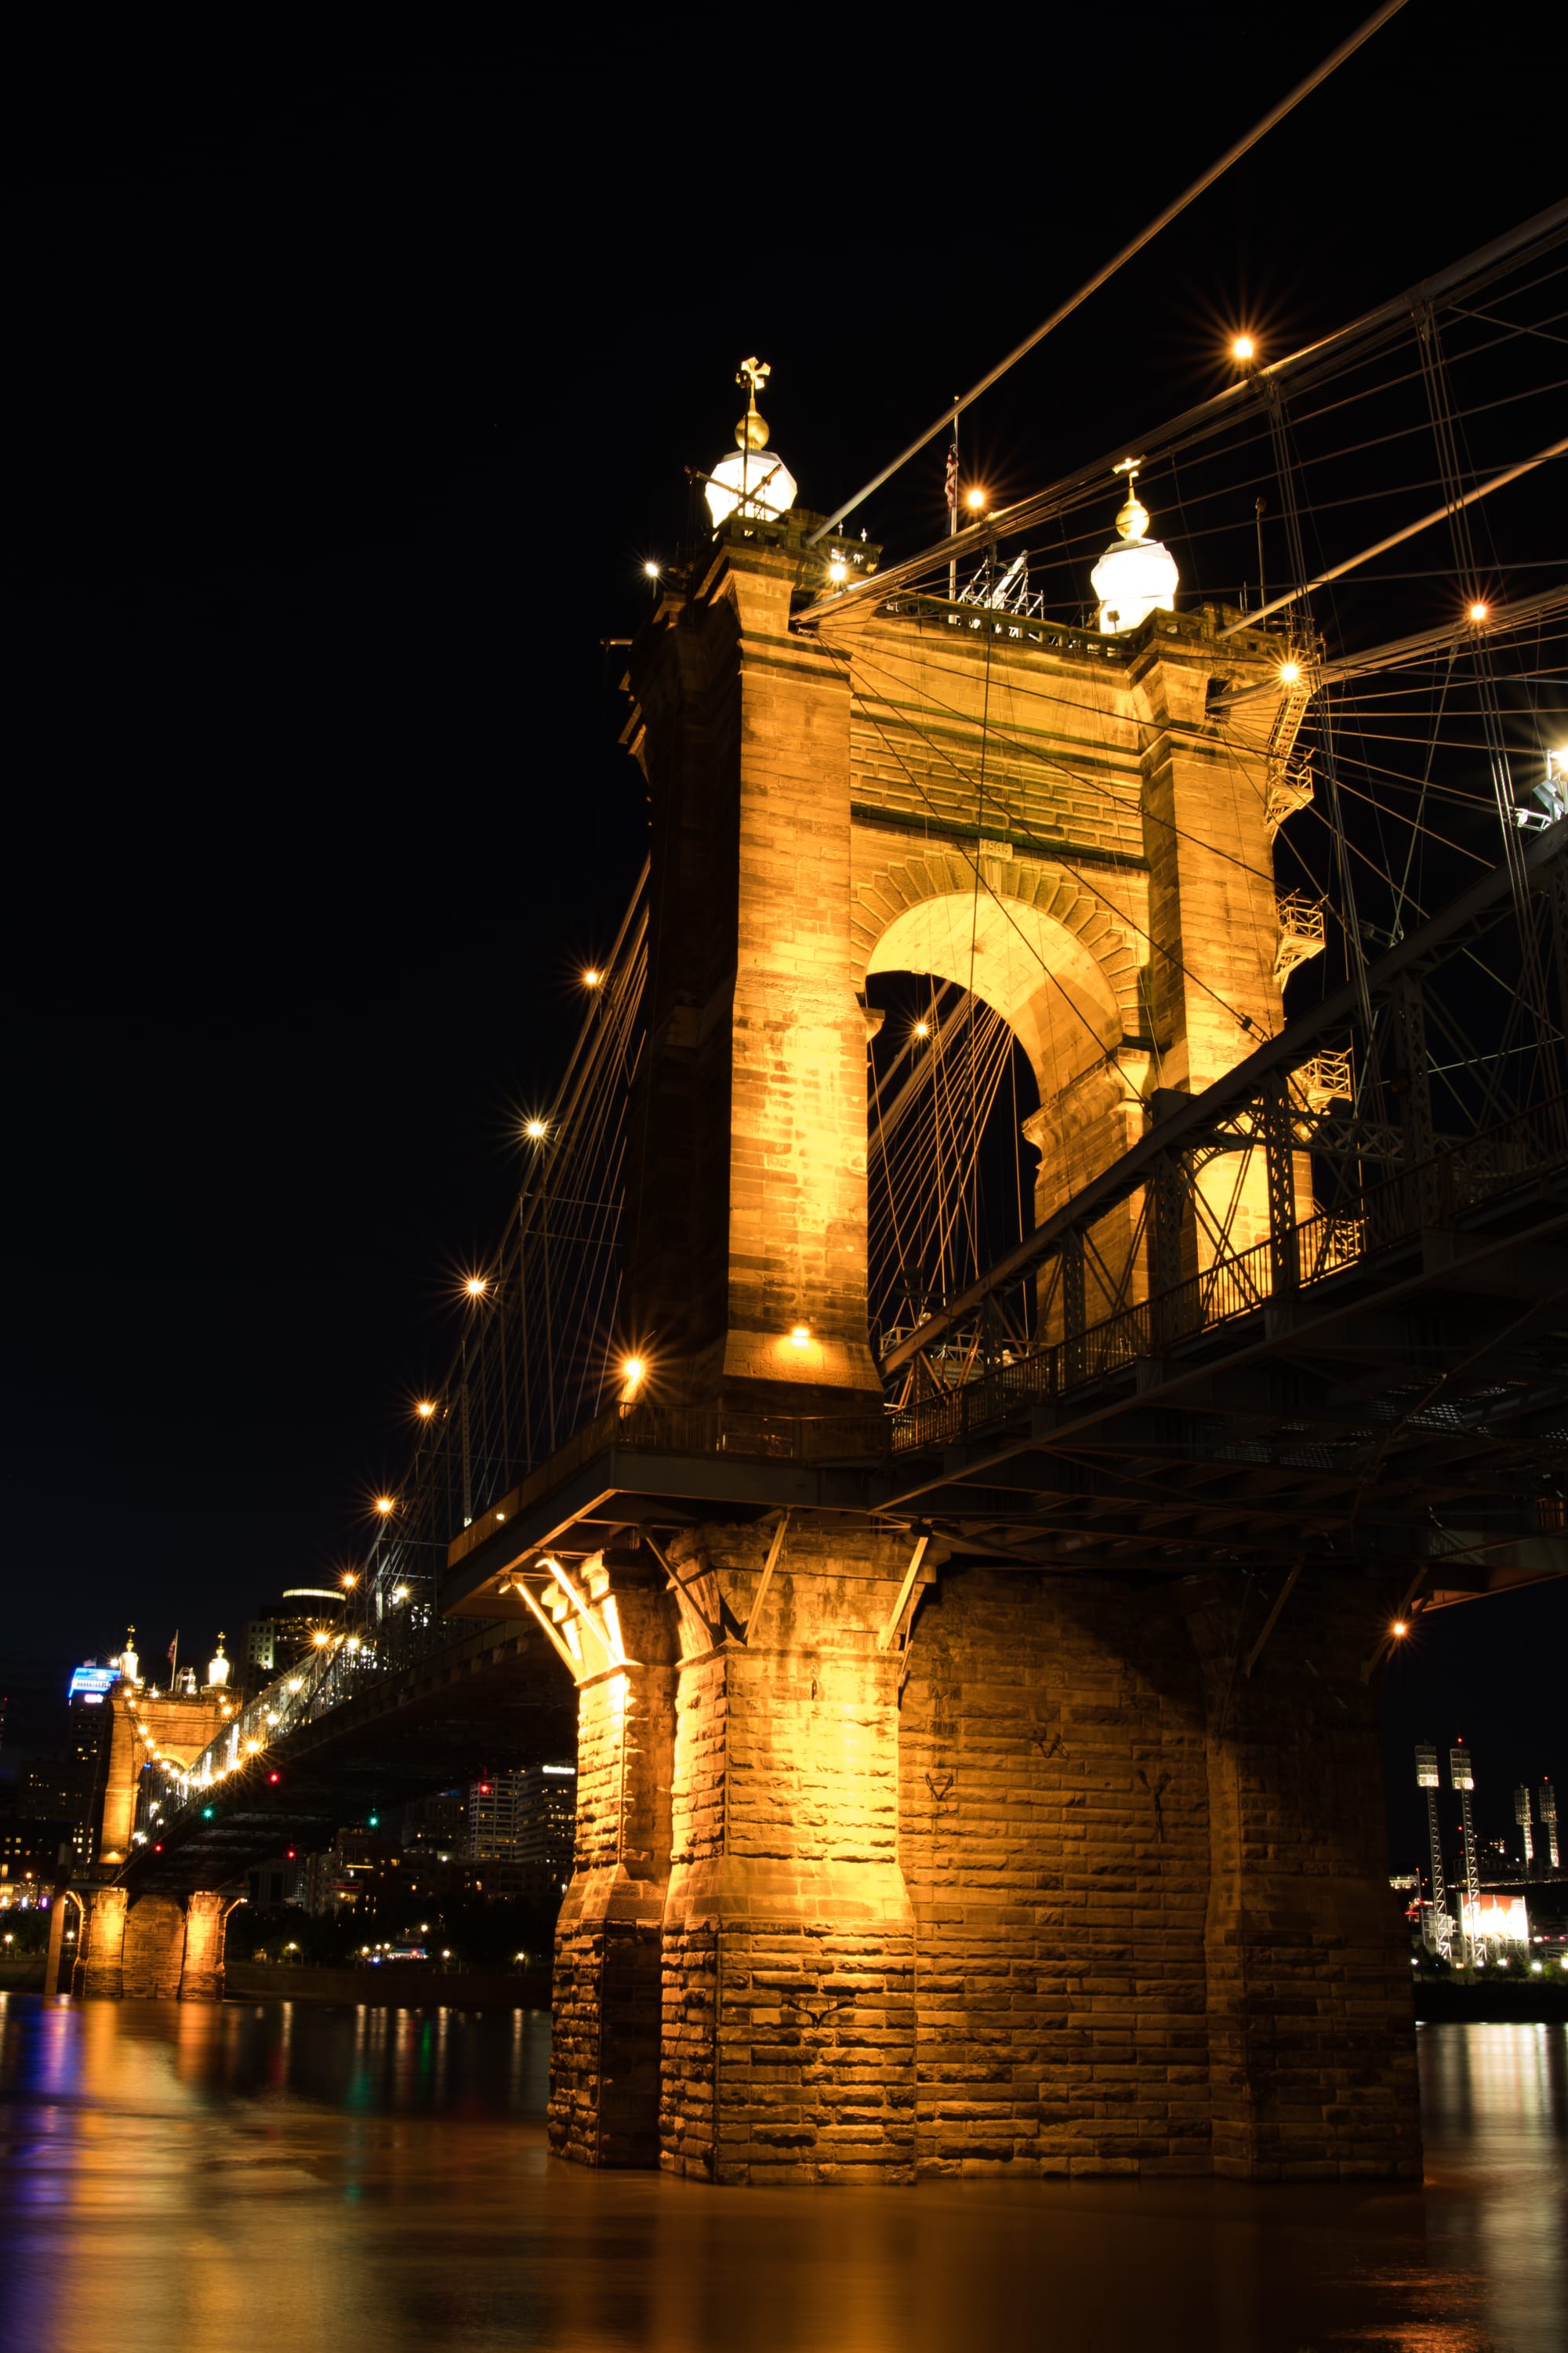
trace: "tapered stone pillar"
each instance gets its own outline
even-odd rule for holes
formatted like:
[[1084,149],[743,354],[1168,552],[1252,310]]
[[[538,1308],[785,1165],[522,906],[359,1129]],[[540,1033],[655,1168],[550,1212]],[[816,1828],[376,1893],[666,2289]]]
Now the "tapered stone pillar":
[[79,1924],[80,1911],[63,1891],[57,1891],[52,1901],[44,1985],[45,1995],[51,1996],[61,1990],[70,1990],[68,1983],[62,1988],[60,1981],[63,1957],[69,1953],[74,1963],[77,1948],[74,1943],[68,1945],[65,1939],[66,1926]]
[[[671,1558],[691,1588],[677,1712],[670,1883],[664,1927],[664,2029],[661,2160],[666,2169],[726,2183],[908,2180],[914,2174],[914,1921],[899,1860],[897,1650],[878,1647],[910,1563],[908,1541],[861,1533],[787,1531],[765,1593],[759,1596],[772,1533],[766,1524],[748,1528],[709,1526],[678,1541]],[[703,1640],[698,1610],[712,1628],[743,1624],[746,1636]]]
[[648,1365],[647,1400],[849,1416],[859,1407],[880,1412],[880,1389],[867,1332],[865,1018],[857,998],[850,936],[850,693],[841,664],[789,628],[793,596],[803,565],[803,516],[777,532],[736,525],[717,534],[710,565],[684,598],[669,596],[632,651],[637,707],[628,740],[649,777],[652,837],[648,1039],[635,1092],[637,1183],[629,1193],[625,1329]]
[[183,2000],[215,2000],[222,1999],[226,1910],[223,1895],[211,1890],[191,1893],[186,1903],[184,1953],[179,1979],[179,1998]]
[[612,1665],[591,1624],[608,1624],[602,1611],[576,1623],[584,1675],[580,1683],[576,1836],[573,1875],[556,1925],[549,2133],[553,2150],[580,2163],[608,2167],[653,2167],[658,2158],[661,1936],[669,1865],[669,1806],[675,1668],[672,1610],[650,1556],[644,1578],[616,1575],[614,1625],[627,1662]]
[[81,1989],[88,1998],[121,2000],[123,1994],[123,1956],[129,1899],[127,1889],[111,1886],[96,1889],[84,1902],[87,1914],[84,1936],[86,1949]]
[[1242,1670],[1257,1621],[1240,1622],[1235,1580],[1192,1579],[1188,1617],[1205,1685],[1210,1860],[1206,1933],[1209,2091],[1215,2173],[1244,2179],[1420,2177],[1421,2157],[1407,1926],[1388,1888],[1375,1697],[1358,1672],[1368,1619],[1342,1574],[1320,1569],[1302,1576],[1250,1679]]

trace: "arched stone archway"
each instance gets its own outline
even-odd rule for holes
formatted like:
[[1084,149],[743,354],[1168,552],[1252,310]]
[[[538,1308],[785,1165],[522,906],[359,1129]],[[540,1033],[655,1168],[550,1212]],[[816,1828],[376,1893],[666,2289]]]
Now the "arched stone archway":
[[[852,928],[858,986],[884,972],[923,972],[970,989],[1006,1020],[1030,1060],[1041,1108],[1023,1124],[1026,1139],[1040,1155],[1034,1184],[1034,1216],[1037,1223],[1137,1140],[1152,1059],[1141,1031],[1140,907],[1128,903],[1142,894],[1123,887],[1121,912],[1067,868],[1035,859],[981,855],[979,865],[955,849],[864,862],[858,839]],[[1128,1211],[1119,1208],[1097,1232],[1086,1284],[1091,1313],[1142,1296],[1142,1270],[1131,1267],[1132,1227]]]

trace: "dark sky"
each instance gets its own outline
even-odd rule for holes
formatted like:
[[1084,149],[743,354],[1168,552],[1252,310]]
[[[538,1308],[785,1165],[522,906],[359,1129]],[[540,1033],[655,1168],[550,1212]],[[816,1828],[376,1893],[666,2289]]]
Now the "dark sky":
[[[364,1499],[401,1456],[408,1401],[448,1352],[447,1277],[496,1228],[510,1181],[510,1113],[549,1093],[573,1021],[572,974],[610,931],[643,853],[641,785],[620,752],[604,638],[626,634],[643,608],[642,557],[672,550],[686,516],[685,464],[710,465],[729,444],[742,353],[773,361],[770,420],[810,506],[844,496],[1270,104],[1365,13],[1360,5],[1258,16],[1217,7],[941,17],[776,15],[737,40],[733,12],[600,24],[574,47],[563,14],[527,53],[71,51],[12,76],[8,283],[11,745],[7,871],[5,1687],[40,1691],[135,1619],[146,1651],[195,1645],[355,1544]],[[1459,13],[1417,1],[975,415],[967,445],[998,491],[1020,491],[1218,386],[1225,330],[1245,319],[1289,349],[1497,234],[1560,194],[1560,106],[1549,9]],[[1455,1612],[1427,1633],[1435,1734],[1549,1725],[1539,1662],[1564,1621],[1554,1595]],[[907,549],[939,522],[937,455],[859,518]],[[1451,1724],[1450,1629],[1472,1719]]]

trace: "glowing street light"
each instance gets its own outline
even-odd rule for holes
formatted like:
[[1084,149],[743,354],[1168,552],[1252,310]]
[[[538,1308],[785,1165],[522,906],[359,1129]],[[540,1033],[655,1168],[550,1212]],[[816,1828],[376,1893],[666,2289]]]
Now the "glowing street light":
[[1293,685],[1300,679],[1300,665],[1293,660],[1289,660],[1280,665],[1279,675],[1281,682],[1287,686]]
[[420,1419],[426,1420],[434,1417],[437,1408],[433,1400],[422,1399],[417,1402],[416,1410]]
[[657,580],[660,575],[660,566],[654,561],[650,559],[644,562],[643,568],[644,575],[652,580]]
[[792,1329],[790,1336],[793,1345],[798,1348],[804,1348],[810,1345],[812,1335],[809,1324],[803,1323],[795,1324]]
[[913,1026],[912,1033],[915,1038],[922,1040],[930,1038],[930,1024],[922,1019],[917,1021]]
[[1235,337],[1231,344],[1231,357],[1239,364],[1249,363],[1256,355],[1257,347],[1255,340],[1251,335],[1244,333]]
[[1485,602],[1476,601],[1468,607],[1468,617],[1472,624],[1479,624],[1488,617],[1489,607]]
[[1390,1630],[1392,1636],[1397,1640],[1405,1638],[1409,1630],[1407,1621],[1401,1620],[1395,1620],[1393,1623]]
[[623,1378],[629,1392],[638,1387],[646,1377],[647,1368],[645,1360],[636,1356],[629,1356],[623,1360],[621,1369]]
[[837,584],[841,583],[847,577],[847,566],[842,559],[837,559],[830,563],[828,569],[828,576],[831,583]]
[[971,512],[977,512],[983,511],[986,504],[986,494],[981,488],[973,487],[965,493],[964,504]]
[[584,986],[590,988],[596,988],[602,985],[604,975],[597,968],[587,968],[583,975],[583,981]]
[[480,1275],[473,1275],[466,1279],[464,1288],[466,1293],[471,1300],[477,1300],[484,1296],[488,1290],[488,1279]]
[[375,1508],[378,1514],[384,1518],[390,1516],[395,1510],[395,1499],[384,1493],[376,1499]]
[[342,1573],[341,1582],[345,1590],[352,1590],[358,1583],[358,1574],[351,1570],[346,1570]]
[[547,1123],[540,1118],[534,1117],[528,1120],[524,1125],[524,1134],[531,1141],[539,1142],[544,1139],[548,1132]]

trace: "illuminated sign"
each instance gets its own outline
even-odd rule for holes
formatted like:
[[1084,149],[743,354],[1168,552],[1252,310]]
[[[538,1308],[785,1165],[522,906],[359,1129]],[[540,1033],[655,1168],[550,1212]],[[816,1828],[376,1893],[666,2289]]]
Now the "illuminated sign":
[[73,1671],[68,1688],[68,1699],[89,1704],[100,1704],[120,1677],[120,1668],[82,1665]]
[[1526,1902],[1523,1895],[1489,1892],[1481,1894],[1474,1905],[1465,1896],[1460,1896],[1463,1933],[1471,1939],[1487,1939],[1528,1945],[1530,1934]]

